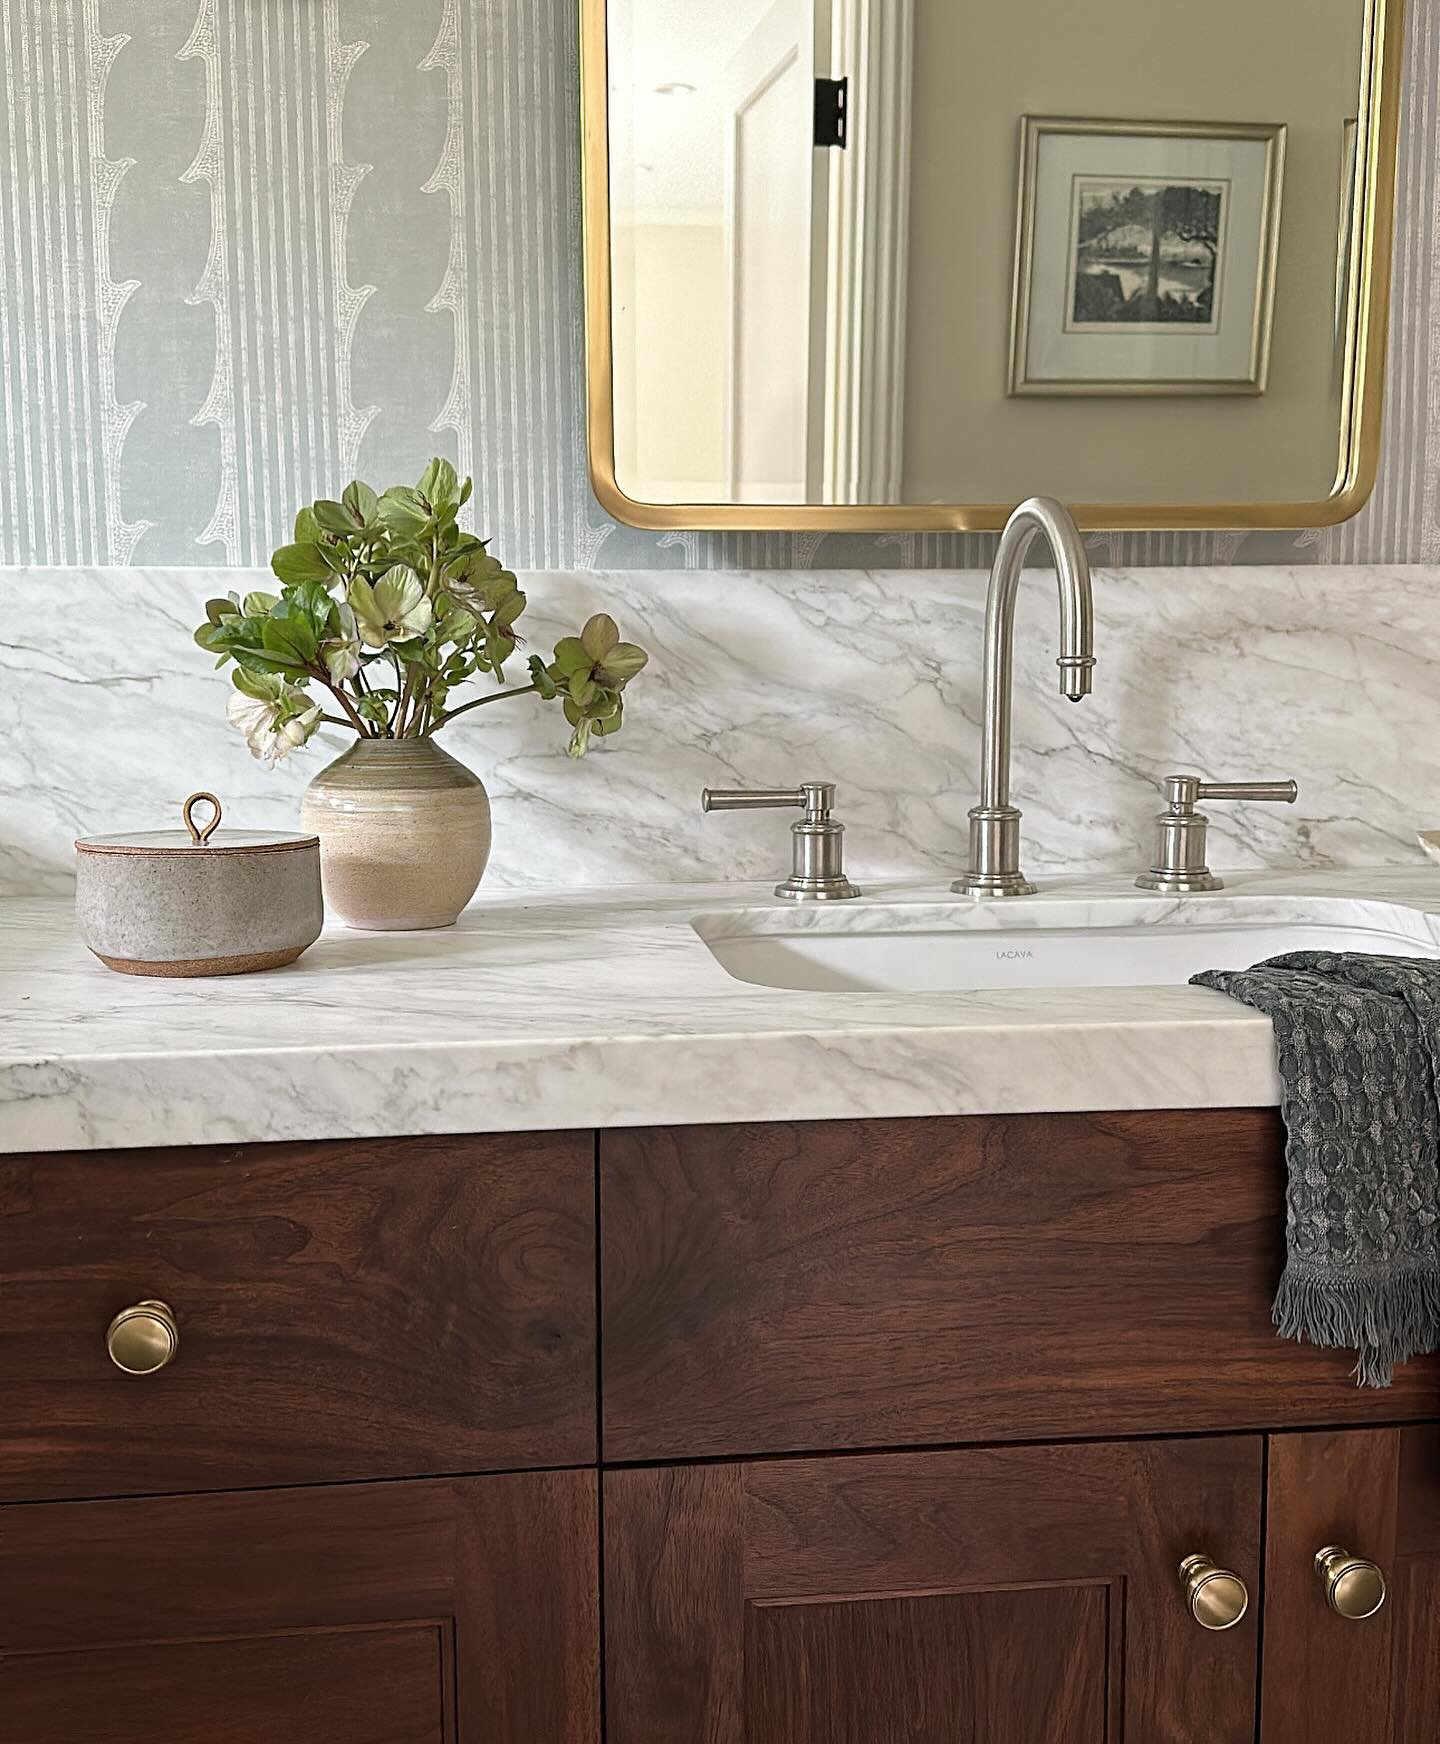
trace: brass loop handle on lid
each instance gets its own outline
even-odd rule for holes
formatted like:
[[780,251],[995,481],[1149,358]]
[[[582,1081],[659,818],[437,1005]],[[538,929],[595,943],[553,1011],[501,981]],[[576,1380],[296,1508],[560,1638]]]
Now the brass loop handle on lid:
[[165,1302],[154,1299],[147,1299],[118,1312],[108,1327],[105,1341],[108,1354],[115,1366],[127,1374],[148,1375],[166,1367],[178,1353],[179,1333],[174,1313]]
[[1365,1620],[1375,1615],[1385,1603],[1387,1588],[1382,1570],[1373,1561],[1353,1556],[1341,1546],[1327,1546],[1316,1553],[1314,1561],[1316,1573],[1324,1586],[1327,1603],[1336,1614],[1347,1620]]
[[1179,1567],[1179,1577],[1191,1615],[1202,1628],[1214,1632],[1227,1630],[1237,1625],[1245,1616],[1249,1605],[1249,1590],[1238,1574],[1218,1566],[1204,1553],[1194,1553],[1184,1558]]
[[[190,794],[183,807],[183,818],[192,841],[196,846],[204,846],[221,822],[222,809],[218,799],[213,793],[202,791]],[[213,815],[203,827],[196,825],[193,815],[194,809],[200,802],[205,802],[213,809]]]

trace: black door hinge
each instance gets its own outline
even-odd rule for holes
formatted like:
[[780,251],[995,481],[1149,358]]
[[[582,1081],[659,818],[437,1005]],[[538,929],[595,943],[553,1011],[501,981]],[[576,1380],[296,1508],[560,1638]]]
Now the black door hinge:
[[847,143],[849,106],[848,101],[848,78],[833,79],[817,77],[814,82],[814,146],[845,149]]

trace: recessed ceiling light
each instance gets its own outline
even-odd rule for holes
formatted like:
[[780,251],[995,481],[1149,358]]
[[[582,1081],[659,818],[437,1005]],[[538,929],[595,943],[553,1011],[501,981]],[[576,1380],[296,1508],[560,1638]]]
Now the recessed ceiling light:
[[697,86],[683,81],[668,81],[655,86],[655,93],[664,96],[687,96],[696,94]]

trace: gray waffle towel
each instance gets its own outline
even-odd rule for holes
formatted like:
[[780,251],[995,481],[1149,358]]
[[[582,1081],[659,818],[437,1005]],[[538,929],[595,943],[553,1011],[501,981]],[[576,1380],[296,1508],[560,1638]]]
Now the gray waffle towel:
[[1287,1141],[1286,1264],[1274,1307],[1275,1322],[1283,1335],[1356,1352],[1359,1384],[1388,1386],[1394,1364],[1440,1347],[1440,962],[1353,953],[1297,952],[1277,956],[1245,971],[1209,971],[1192,978],[1269,1015],[1275,1029]]

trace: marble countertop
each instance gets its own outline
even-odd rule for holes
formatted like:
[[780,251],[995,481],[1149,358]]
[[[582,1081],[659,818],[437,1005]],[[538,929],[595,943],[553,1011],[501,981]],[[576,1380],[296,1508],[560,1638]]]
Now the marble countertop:
[[[1021,922],[1020,904],[972,904],[935,886],[880,887],[852,906],[794,909],[756,886],[675,886],[489,895],[447,932],[377,935],[332,928],[295,966],[261,975],[189,981],[124,977],[106,970],[79,944],[65,899],[0,901],[0,1152],[365,1136],[773,1120],[1275,1104],[1279,1096],[1269,1021],[1208,990],[1186,986],[1010,990],[981,993],[796,992],[737,982],[713,958],[691,923],[699,915],[711,931],[752,924],[759,910],[802,928],[886,926],[904,909],[911,925],[945,924],[960,906],[971,924],[1005,928]],[[1143,896],[1122,880],[1048,884],[1041,895],[1114,925],[1137,917],[1195,926],[1235,917],[1277,921],[1323,917],[1339,897],[1367,903],[1378,921],[1433,947],[1440,938],[1440,873],[1422,869],[1238,875],[1224,895],[1180,900]]]

